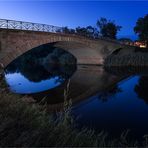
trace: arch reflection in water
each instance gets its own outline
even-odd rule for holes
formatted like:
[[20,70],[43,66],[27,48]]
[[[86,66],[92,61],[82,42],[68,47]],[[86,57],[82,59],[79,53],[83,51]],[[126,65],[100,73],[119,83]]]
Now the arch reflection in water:
[[[70,80],[70,84],[68,96],[69,99],[72,99],[73,104],[77,103],[89,98],[90,96],[94,95],[99,92],[101,92],[111,86],[115,84],[123,78],[122,76],[116,76],[108,73],[100,66],[86,66],[78,65],[77,68],[76,72],[71,76]],[[55,106],[55,110],[58,110],[58,107],[61,108],[64,100],[64,96],[63,93],[65,88],[66,90],[67,82],[66,80],[63,84],[51,90],[43,91],[45,92],[37,93],[32,95],[34,99],[40,102],[43,99],[41,98],[45,98],[44,100],[48,105],[52,105],[52,109],[54,109],[54,104]]]
[[[30,94],[44,91],[58,86],[62,84],[65,80],[69,79],[76,69],[76,60],[73,55],[72,55],[65,51],[61,49],[53,47],[51,44],[46,44],[32,49],[26,53],[19,57],[7,66],[5,70],[5,78],[7,82],[10,87],[11,91],[22,94]],[[66,64],[70,62],[70,65]]]
[[[18,69],[17,72],[11,73],[10,74],[8,70],[5,71],[5,78],[7,82],[10,87],[11,91],[16,92],[14,93],[25,94],[30,94],[39,92],[54,88],[54,87],[58,86],[64,82],[65,80],[69,79],[72,74],[73,74],[77,67],[73,68],[65,66],[60,67],[58,66],[57,66],[52,69],[49,70],[51,71],[46,71],[43,67],[39,69],[42,71],[38,73],[36,73],[36,70],[34,74],[28,72],[27,75],[29,77],[25,77]],[[51,67],[50,64],[49,67]]]

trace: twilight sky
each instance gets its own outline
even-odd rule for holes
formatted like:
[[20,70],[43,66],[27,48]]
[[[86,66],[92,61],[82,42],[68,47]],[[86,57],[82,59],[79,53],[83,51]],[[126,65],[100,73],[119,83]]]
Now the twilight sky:
[[0,1],[0,18],[7,19],[19,20],[33,22],[48,24],[59,26],[67,26],[70,28],[74,28],[78,26],[85,26],[90,25],[95,26],[96,24],[97,19],[101,17],[105,17],[108,19],[114,20],[117,24],[122,26],[123,27],[119,34],[119,37],[129,37],[133,39],[137,38],[136,37],[133,31],[133,27],[135,26],[136,21],[139,17],[143,17],[144,15],[148,14],[148,1],[93,1],[86,1],[82,0],[84,1]]

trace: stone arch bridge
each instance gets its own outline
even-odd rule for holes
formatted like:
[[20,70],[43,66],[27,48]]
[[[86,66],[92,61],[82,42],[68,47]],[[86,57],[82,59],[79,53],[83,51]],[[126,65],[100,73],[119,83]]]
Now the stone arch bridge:
[[[5,24],[0,22],[0,63],[6,66],[12,61],[18,57],[19,56],[31,49],[40,45],[48,43],[55,43],[54,46],[62,48],[70,53],[75,56],[77,60],[77,64],[87,64],[102,65],[104,61],[105,58],[117,49],[122,48],[124,48],[125,45],[118,43],[118,42],[100,39],[92,39],[76,35],[70,34],[65,34],[58,32],[48,31],[42,30],[26,29],[20,28],[16,28],[19,27],[15,24],[11,24],[15,26],[10,26],[10,22],[8,20],[4,20],[7,21]],[[35,24],[33,24],[34,26],[35,28]],[[22,25],[22,22],[18,22],[21,23]]]

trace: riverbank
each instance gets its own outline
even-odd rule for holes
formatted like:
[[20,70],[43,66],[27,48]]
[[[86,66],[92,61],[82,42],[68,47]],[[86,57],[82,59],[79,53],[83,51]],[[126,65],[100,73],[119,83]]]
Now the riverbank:
[[148,66],[148,49],[144,48],[133,47],[125,49],[123,48],[118,49],[106,58],[104,63],[105,67],[120,66]]
[[[62,111],[60,116],[55,120],[51,115],[46,113],[46,106],[40,106],[39,104],[29,103],[26,101],[28,97],[11,93],[8,89],[7,85],[6,85],[2,75],[1,74],[0,85],[0,142],[0,146],[4,146],[31,147],[45,146],[60,147],[89,147],[108,147],[108,146],[112,147],[116,146],[121,147],[138,146],[137,142],[132,140],[132,137],[128,138],[127,136],[127,132],[125,132],[117,139],[112,139],[110,134],[108,137],[107,133],[102,132],[97,134],[92,130],[85,129],[79,130],[75,129],[72,123],[73,119],[70,114],[70,102],[65,101],[65,105],[64,114]],[[147,145],[147,141],[143,141],[142,145]]]

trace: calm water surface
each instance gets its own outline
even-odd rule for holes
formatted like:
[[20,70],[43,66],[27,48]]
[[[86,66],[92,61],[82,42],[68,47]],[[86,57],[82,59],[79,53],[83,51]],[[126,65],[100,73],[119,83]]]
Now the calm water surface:
[[98,131],[102,130],[107,131],[113,135],[120,135],[120,133],[126,130],[130,130],[130,133],[133,137],[138,138],[143,135],[148,133],[148,80],[148,76],[134,75],[116,84],[116,88],[114,88],[118,90],[114,90],[99,92],[95,95],[92,96],[88,99],[76,105],[73,109],[73,113],[75,117],[79,116],[79,117],[76,122],[78,126],[79,127],[83,127],[83,126],[91,128],[96,128],[94,129]]
[[114,136],[118,136],[125,130],[129,129],[132,136],[134,137],[138,137],[148,133],[148,71],[144,68],[138,69],[138,71],[134,69],[126,70],[119,69],[115,69],[106,70],[102,67],[96,66],[69,66],[42,64],[38,63],[24,64],[24,60],[12,62],[5,70],[5,78],[12,92],[22,94],[27,94],[33,97],[36,102],[40,102],[44,97],[46,99],[44,100],[48,105],[49,110],[53,112],[61,110],[63,101],[64,100],[63,95],[64,90],[66,87],[69,79],[70,79],[69,96],[72,100],[73,104],[72,113],[74,117],[77,128],[85,127],[93,129],[97,131],[101,131],[102,130],[107,131]]

